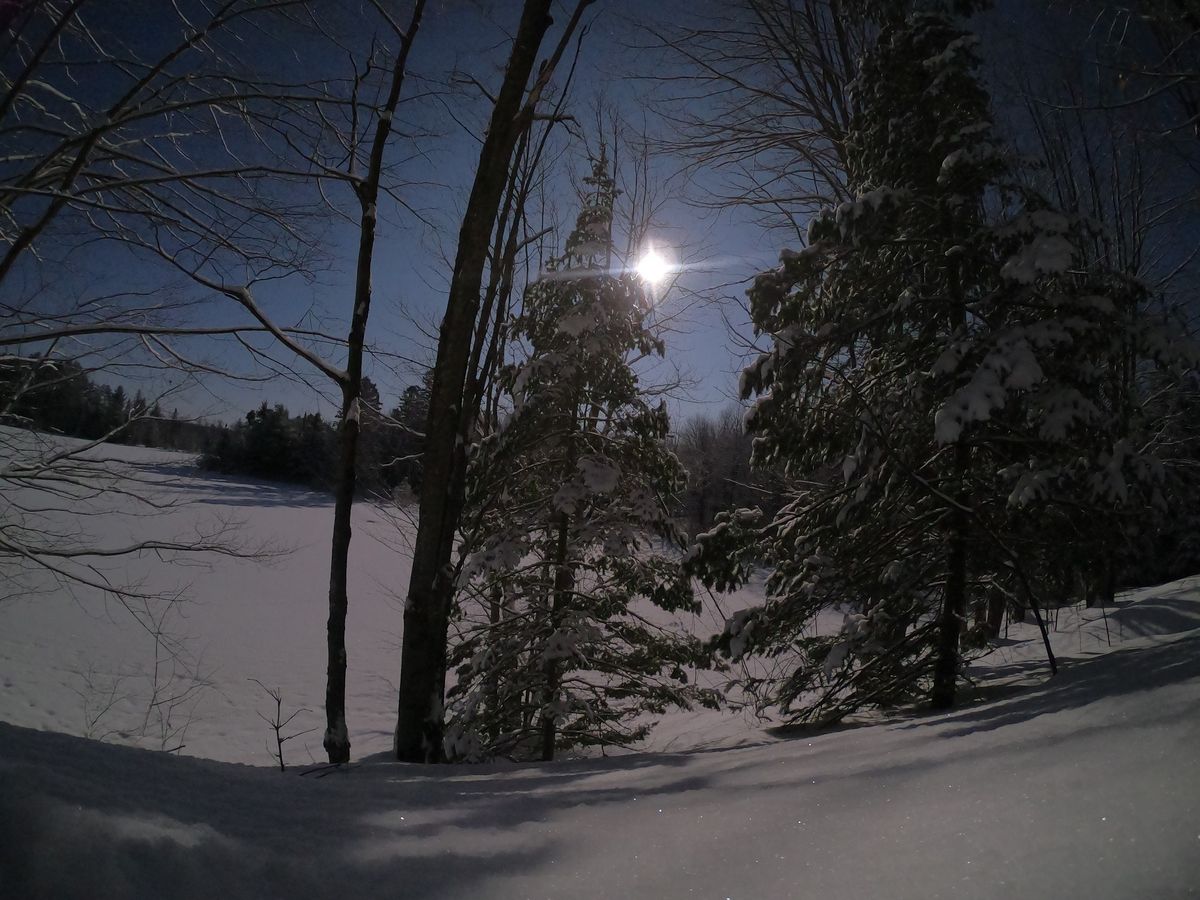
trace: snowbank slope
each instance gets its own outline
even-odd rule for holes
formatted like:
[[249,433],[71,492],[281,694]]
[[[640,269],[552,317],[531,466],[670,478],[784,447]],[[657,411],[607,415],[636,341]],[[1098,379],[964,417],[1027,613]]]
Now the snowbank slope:
[[541,767],[440,769],[370,761],[322,778],[185,758],[0,725],[0,894],[7,897],[107,898],[420,897],[939,897],[1200,897],[1200,714],[1200,635],[1188,633],[1070,665],[1055,682],[949,714],[762,743],[755,747],[671,755],[638,755]]
[[[202,675],[192,703],[177,710],[187,757],[150,751],[161,738],[146,715],[154,683],[154,641],[133,615],[93,594],[56,589],[0,604],[0,729],[0,898],[639,897],[1028,897],[1159,898],[1200,896],[1200,578],[1123,595],[1114,610],[1060,610],[1052,638],[1064,672],[1048,681],[1036,628],[1016,625],[972,673],[981,679],[974,701],[949,714],[911,717],[823,733],[770,734],[738,716],[706,712],[669,716],[648,746],[671,751],[543,766],[430,768],[386,761],[394,710],[400,595],[408,578],[405,545],[412,528],[363,503],[356,507],[349,626],[351,732],[357,766],[323,776],[268,768],[268,700],[251,678],[282,687],[286,708],[309,707],[295,725],[320,729],[324,666],[324,621],[330,512],[326,498],[296,489],[203,475],[181,455],[133,448],[104,448],[148,489],[179,505],[148,517],[112,498],[113,507],[79,521],[95,538],[184,535],[209,520],[236,523],[246,544],[269,542],[292,551],[267,562],[212,556],[166,566],[152,557],[119,560],[113,573],[169,594],[186,586],[188,599],[166,623],[193,668],[159,674],[173,690]],[[288,745],[288,762],[301,767],[320,755],[319,730]],[[754,588],[722,601],[727,611],[751,600]],[[698,633],[716,627],[719,613],[696,621]]]

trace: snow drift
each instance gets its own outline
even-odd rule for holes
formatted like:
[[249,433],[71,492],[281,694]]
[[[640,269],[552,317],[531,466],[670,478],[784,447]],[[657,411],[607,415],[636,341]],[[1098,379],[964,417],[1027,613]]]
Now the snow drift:
[[1200,897],[1200,713],[1200,578],[1123,595],[1114,610],[1060,610],[1052,637],[1064,671],[1049,680],[1035,628],[1017,624],[970,673],[977,683],[962,708],[942,715],[911,714],[828,732],[764,728],[735,715],[705,712],[667,716],[644,753],[547,765],[422,767],[388,761],[399,611],[393,586],[404,584],[404,531],[368,504],[357,505],[350,617],[350,717],[356,765],[333,771],[317,768],[302,739],[288,745],[288,772],[270,768],[266,725],[257,717],[270,703],[251,677],[283,688],[285,708],[309,707],[303,727],[320,724],[325,562],[329,512],[324,498],[288,488],[200,476],[177,455],[128,448],[113,451],[163,478],[163,489],[191,499],[162,518],[107,516],[91,525],[137,534],[140,529],[185,529],[201,514],[237,519],[245,534],[291,546],[295,552],[270,563],[214,557],[177,572],[134,560],[131,569],[153,586],[187,580],[190,600],[172,627],[207,679],[177,754],[154,752],[156,734],[138,733],[155,656],[145,631],[124,608],[106,609],[100,598],[52,593],[0,605],[0,778],[0,895],[7,898],[522,897]]

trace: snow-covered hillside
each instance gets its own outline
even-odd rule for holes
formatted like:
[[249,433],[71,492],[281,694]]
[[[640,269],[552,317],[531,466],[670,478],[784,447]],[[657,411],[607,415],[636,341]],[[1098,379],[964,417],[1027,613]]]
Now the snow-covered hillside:
[[[1069,665],[1057,681],[946,715],[784,739],[759,735],[759,745],[711,752],[645,755],[520,768],[428,768],[371,760],[321,778],[179,757],[0,725],[0,891],[4,896],[62,898],[467,897],[953,898],[1004,897],[1170,898],[1200,894],[1200,714],[1200,635],[1190,632],[1131,641],[1123,649]],[[1197,591],[1189,585],[1167,600],[1194,621]]]
[[[172,711],[171,740],[185,744],[182,754],[155,752],[165,737],[153,700],[155,640],[131,612],[86,592],[49,591],[0,603],[0,893],[4,897],[898,897],[1200,897],[1200,578],[1122,595],[1115,610],[1062,610],[1053,637],[1064,671],[1048,681],[1035,628],[1014,625],[996,650],[973,668],[979,683],[969,704],[950,714],[896,718],[827,733],[773,731],[729,713],[681,713],[666,718],[643,753],[549,765],[431,768],[388,762],[402,594],[408,575],[404,546],[412,530],[365,503],[356,507],[349,628],[351,737],[356,764],[346,771],[300,774],[321,758],[319,730],[287,745],[288,773],[269,768],[267,715],[273,704],[253,678],[282,690],[284,710],[307,707],[296,729],[320,727],[329,511],[327,499],[301,490],[207,476],[178,454],[130,448],[104,448],[160,498],[187,502],[147,517],[122,504],[80,519],[95,539],[182,536],[215,523],[237,523],[239,546],[289,550],[265,561],[214,555],[168,565],[149,557],[113,570],[157,592],[186,588],[187,601],[163,625],[191,662],[186,671],[159,664],[160,699],[188,691]],[[705,633],[720,617],[715,607],[692,626]],[[726,612],[743,598],[720,598]]]

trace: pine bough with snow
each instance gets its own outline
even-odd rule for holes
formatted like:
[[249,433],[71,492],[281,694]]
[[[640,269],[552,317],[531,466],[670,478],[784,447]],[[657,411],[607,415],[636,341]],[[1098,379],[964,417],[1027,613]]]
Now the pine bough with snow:
[[[994,637],[1007,607],[1033,608],[1113,551],[1112,537],[1139,509],[1163,510],[1162,472],[1139,388],[1154,368],[1172,365],[1180,356],[1159,325],[1138,314],[1145,289],[1082,253],[1087,225],[1035,193],[994,134],[987,95],[976,74],[975,38],[941,16],[922,14],[884,24],[851,89],[855,112],[848,144],[849,184],[857,197],[813,219],[804,251],[784,251],[778,268],[759,275],[749,293],[755,327],[775,345],[744,371],[742,393],[759,397],[747,416],[757,465],[780,465],[800,486],[789,505],[768,522],[745,511],[723,517],[690,554],[689,567],[712,586],[734,586],[760,560],[772,568],[764,604],[735,615],[717,642],[728,655],[761,654],[786,660],[785,675],[755,684],[762,702],[797,720],[835,720],[856,709],[928,698],[936,708],[953,705],[965,648]],[[840,634],[816,634],[817,616],[832,609],[845,614]]]
[[611,225],[614,191],[603,152],[586,183],[591,191],[561,256],[526,292],[514,332],[529,354],[525,363],[508,368],[503,380],[513,409],[505,424],[476,448],[471,463],[459,578],[459,613],[450,663],[457,666],[457,685],[449,692],[446,755],[452,759],[553,757],[556,751],[585,746],[624,746],[646,735],[647,714],[712,698],[691,684],[686,670],[697,661],[700,647],[695,639],[655,623],[644,614],[654,608],[670,613],[697,609],[689,579],[683,577],[676,550],[681,541],[668,513],[671,498],[683,485],[684,471],[665,443],[669,425],[664,406],[651,406],[638,384],[636,360],[664,351],[648,326],[646,292],[634,274],[612,272]]

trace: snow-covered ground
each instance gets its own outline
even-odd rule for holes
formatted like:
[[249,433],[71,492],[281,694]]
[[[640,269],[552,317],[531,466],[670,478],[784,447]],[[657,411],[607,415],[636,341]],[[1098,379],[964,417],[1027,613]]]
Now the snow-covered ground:
[[[0,798],[0,897],[969,897],[1200,897],[1200,578],[1123,595],[1114,610],[1063,610],[1053,637],[1064,671],[1048,681],[1035,628],[1014,625],[1000,647],[974,668],[980,683],[972,702],[951,713],[902,718],[823,733],[769,731],[741,716],[706,711],[667,716],[644,753],[547,765],[437,768],[395,764],[385,758],[393,722],[402,593],[407,580],[406,528],[365,503],[355,509],[349,630],[349,716],[355,766],[326,775],[301,773],[321,758],[319,729],[287,745],[288,773],[271,768],[264,715],[274,706],[254,679],[282,690],[284,710],[308,707],[293,723],[298,730],[322,725],[329,505],[324,497],[296,489],[201,475],[179,454],[133,448],[104,448],[143,480],[138,490],[188,503],[145,517],[124,501],[79,519],[96,539],[171,538],[238,522],[237,545],[288,550],[265,561],[212,555],[190,563],[123,560],[112,569],[149,592],[185,589],[188,600],[162,622],[188,665],[159,664],[159,704],[153,708],[155,639],[142,625],[154,602],[133,614],[91,593],[53,590],[0,603]],[[693,625],[705,634],[720,616],[712,609]],[[726,612],[748,598],[721,598]],[[182,755],[156,751],[182,742]]]
[[[88,453],[103,459],[113,475],[130,477],[138,495],[170,508],[152,511],[128,496],[105,495],[50,515],[53,527],[82,528],[78,543],[99,546],[153,539],[189,542],[196,533],[221,533],[216,542],[249,558],[211,553],[177,556],[165,562],[155,554],[100,561],[115,582],[164,599],[134,602],[132,611],[99,591],[77,587],[68,593],[18,562],[22,577],[35,589],[0,603],[0,721],[155,749],[181,747],[184,755],[251,764],[270,764],[270,729],[259,715],[274,715],[274,703],[262,686],[281,691],[284,715],[302,709],[289,731],[314,730],[287,744],[285,759],[298,764],[323,760],[325,637],[332,502],[328,496],[293,486],[230,478],[196,470],[192,455],[111,444]],[[413,523],[410,511],[358,504],[354,507],[347,625],[349,730],[355,759],[390,748],[395,718],[403,596],[408,584]],[[744,743],[748,724],[738,715],[705,718],[673,717],[661,724],[650,746],[673,749]],[[749,593],[706,601],[705,613],[682,624],[704,637],[719,631],[726,613],[748,602]]]
[[[246,558],[208,553],[162,561],[154,554],[105,562],[113,582],[170,598],[183,591],[180,602],[135,601],[133,613],[95,590],[35,592],[0,603],[0,719],[14,724],[160,748],[164,742],[157,709],[146,715],[153,695],[156,655],[166,661],[158,667],[159,697],[191,692],[171,711],[169,745],[184,744],[184,754],[234,762],[270,763],[264,744],[269,732],[257,713],[270,713],[274,704],[254,679],[281,691],[285,709],[310,708],[293,722],[299,729],[323,727],[328,562],[332,520],[331,498],[296,487],[220,477],[196,471],[192,455],[111,445],[97,452],[116,460],[115,471],[135,475],[137,494],[180,506],[153,513],[127,497],[100,497],[88,508],[99,513],[76,518],[86,535],[80,543],[112,544],[151,539],[188,541],[191,534],[221,532],[218,543],[245,554],[264,549],[268,555]],[[399,669],[400,601],[409,577],[406,533],[368,504],[354,508],[348,631],[350,714],[355,753],[379,751],[390,744]],[[298,763],[322,756],[320,730],[288,745]],[[169,646],[158,648],[152,629],[157,621]]]

